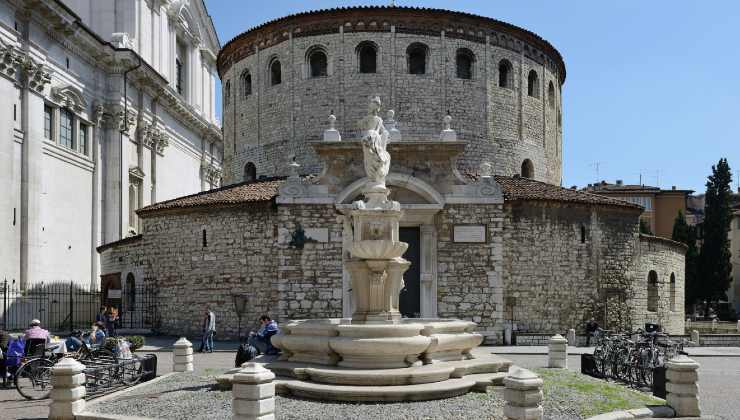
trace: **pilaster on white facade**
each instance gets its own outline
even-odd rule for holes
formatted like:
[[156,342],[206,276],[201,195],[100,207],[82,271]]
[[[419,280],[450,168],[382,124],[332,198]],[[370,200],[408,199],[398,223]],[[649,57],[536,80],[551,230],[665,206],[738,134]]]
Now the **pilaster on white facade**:
[[[96,248],[138,232],[136,210],[148,204],[209,189],[221,184],[222,135],[215,116],[215,55],[221,46],[201,1],[115,0],[108,2],[67,0],[62,8],[56,0],[10,2],[0,14],[0,103],[5,111],[0,116],[0,188],[8,195],[0,204],[0,217],[12,222],[0,229],[0,241],[8,245],[0,248],[0,277],[25,287],[59,281],[97,287],[100,261]],[[178,76],[186,87],[183,95],[177,92],[176,44],[179,37],[188,50],[189,63]]]

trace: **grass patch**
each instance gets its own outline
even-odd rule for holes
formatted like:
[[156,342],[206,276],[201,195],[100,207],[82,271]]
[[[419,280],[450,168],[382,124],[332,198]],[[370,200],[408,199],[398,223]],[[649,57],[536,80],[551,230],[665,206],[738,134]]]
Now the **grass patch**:
[[539,368],[533,370],[544,379],[544,387],[543,391],[545,401],[566,401],[574,406],[578,413],[584,418],[616,410],[624,410],[643,407],[647,405],[663,405],[665,401],[647,394],[631,389],[619,384],[598,379],[565,369],[555,369]]

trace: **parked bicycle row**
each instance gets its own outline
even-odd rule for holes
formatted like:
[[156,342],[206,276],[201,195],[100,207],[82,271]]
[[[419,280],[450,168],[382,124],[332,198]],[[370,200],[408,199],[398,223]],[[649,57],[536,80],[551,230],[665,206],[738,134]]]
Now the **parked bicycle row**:
[[652,388],[654,371],[656,368],[663,367],[665,362],[680,354],[686,354],[683,350],[684,342],[671,339],[668,335],[662,332],[659,325],[649,323],[642,329],[628,333],[615,333],[605,330],[598,330],[595,335],[596,345],[593,355],[594,364],[593,368],[595,376],[623,381],[637,387],[645,387]]

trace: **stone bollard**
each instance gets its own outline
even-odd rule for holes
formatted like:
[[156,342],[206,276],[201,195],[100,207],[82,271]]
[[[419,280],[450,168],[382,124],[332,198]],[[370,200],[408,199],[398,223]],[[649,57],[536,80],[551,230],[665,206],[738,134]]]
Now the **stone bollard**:
[[690,341],[694,343],[695,343],[696,347],[700,345],[700,336],[698,330],[691,330]]
[[51,398],[52,402],[49,405],[49,412],[48,419],[57,420],[73,420],[78,415],[85,411],[86,402],[84,398],[86,395],[84,365],[71,358],[64,358],[52,368],[52,376],[51,381],[53,388],[51,392]]
[[687,318],[685,324],[685,328],[686,330],[690,330],[691,328],[691,322],[692,324],[691,318]]
[[193,365],[193,354],[192,343],[188,341],[185,337],[182,337],[176,341],[173,346],[173,371],[178,372],[191,372],[194,370]]
[[275,408],[275,385],[273,382],[275,375],[269,370],[264,368],[260,363],[249,362],[243,364],[241,370],[234,375],[232,383],[233,384],[232,393],[233,397],[232,410],[234,420],[251,420],[255,419],[264,420],[273,420]]
[[699,364],[693,360],[684,355],[679,355],[666,363],[666,390],[667,394],[666,401],[667,405],[674,409],[676,417],[698,417],[702,414],[699,406],[698,387],[698,372]]
[[508,375],[504,379],[504,383],[505,387],[504,394],[505,403],[504,408],[504,414],[507,419],[518,420],[541,420],[543,417],[543,410],[541,403],[543,396],[542,389],[544,381],[531,371],[513,365]]
[[713,318],[715,319],[712,319],[711,329],[713,333],[717,328],[718,324],[717,318]]
[[568,341],[560,335],[558,334],[551,337],[549,341],[548,350],[548,368],[567,368],[567,349]]
[[740,320],[738,320],[737,323],[737,332],[740,333]]
[[567,333],[567,337],[568,345],[573,346],[577,346],[577,341],[575,329],[569,329]]

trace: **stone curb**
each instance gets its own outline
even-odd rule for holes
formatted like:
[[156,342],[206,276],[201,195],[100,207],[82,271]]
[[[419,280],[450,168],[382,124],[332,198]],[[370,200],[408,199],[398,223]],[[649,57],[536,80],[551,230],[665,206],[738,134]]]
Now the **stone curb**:
[[128,416],[116,415],[110,414],[106,414],[91,412],[86,411],[82,413],[75,416],[75,420],[157,420],[155,419],[146,417]]
[[585,420],[629,420],[647,418],[673,418],[675,414],[674,410],[667,406],[651,406],[626,410],[619,410],[601,414],[590,417]]

